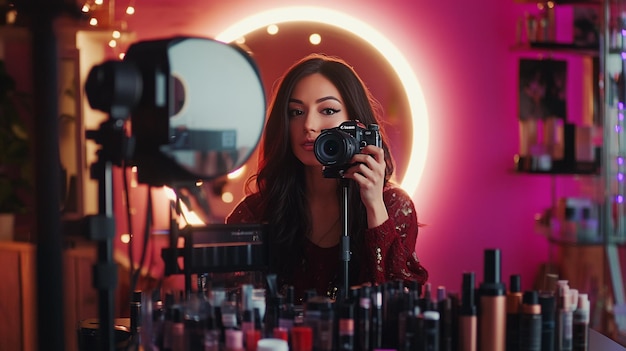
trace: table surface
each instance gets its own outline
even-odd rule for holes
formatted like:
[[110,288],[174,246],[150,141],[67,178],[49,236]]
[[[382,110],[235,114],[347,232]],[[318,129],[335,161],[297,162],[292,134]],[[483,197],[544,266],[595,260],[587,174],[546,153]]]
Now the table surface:
[[590,329],[589,334],[589,350],[615,351],[621,351],[626,350],[626,347],[621,345],[615,341],[593,329]]

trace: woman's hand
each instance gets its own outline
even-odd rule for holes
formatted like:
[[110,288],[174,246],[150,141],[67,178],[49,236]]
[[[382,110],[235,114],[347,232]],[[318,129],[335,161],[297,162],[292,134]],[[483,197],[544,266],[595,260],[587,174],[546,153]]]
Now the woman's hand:
[[361,150],[361,153],[354,155],[351,161],[354,165],[344,172],[344,178],[352,179],[358,184],[361,198],[366,208],[369,228],[373,228],[378,226],[388,219],[388,214],[383,199],[383,191],[386,166],[383,149],[373,145],[369,145]]

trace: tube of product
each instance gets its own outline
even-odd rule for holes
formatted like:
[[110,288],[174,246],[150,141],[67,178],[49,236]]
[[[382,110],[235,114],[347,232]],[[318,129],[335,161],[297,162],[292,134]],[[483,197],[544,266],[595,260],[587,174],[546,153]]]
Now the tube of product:
[[294,326],[291,330],[291,351],[313,351],[313,332],[311,328],[307,326]]
[[425,311],[422,313],[423,319],[422,336],[423,346],[420,350],[429,351],[439,351],[439,324],[440,316],[438,311]]
[[446,288],[443,286],[439,286],[437,289],[437,309],[440,314],[440,340],[439,347],[440,351],[452,351],[452,303],[451,299],[447,295]]
[[382,285],[377,285],[373,287],[372,296],[372,311],[371,334],[371,340],[370,347],[373,349],[377,349],[382,347],[383,313],[383,306]]
[[557,301],[556,337],[557,345],[556,350],[561,351],[572,351],[573,312],[571,306],[571,300],[568,282],[567,280],[559,280],[557,287],[557,293],[556,297]]
[[539,303],[539,297],[537,291],[526,291],[523,295],[521,316],[520,323],[520,351],[541,351],[542,323],[541,305]]
[[506,298],[507,302],[506,311],[506,351],[518,351],[520,348],[520,326],[523,295],[521,288],[521,278],[520,274],[510,275],[510,283]]
[[479,296],[478,339],[479,349],[482,351],[505,351],[506,347],[506,305],[505,284],[501,282],[501,253],[499,249],[486,249],[484,252],[484,281],[480,284],[479,291]]
[[477,351],[477,311],[475,303],[475,272],[467,272],[463,274],[461,305],[458,314],[458,337],[459,335],[458,341],[459,351]]
[[372,317],[372,307],[371,290],[370,286],[364,285],[359,289],[358,312],[357,338],[356,345],[357,349],[364,350],[370,350],[371,319]]
[[542,351],[554,351],[555,345],[555,320],[556,308],[555,297],[552,293],[546,292],[541,292],[539,295],[539,303],[541,307],[542,321],[541,350]]
[[354,340],[355,329],[354,320],[354,306],[352,303],[344,302],[338,306],[339,320],[338,327],[338,340],[337,342],[339,351],[351,351],[355,349],[354,346],[355,345]]
[[578,295],[578,301],[577,308],[573,316],[573,351],[588,351],[589,337],[590,309],[590,302],[587,294],[582,293]]

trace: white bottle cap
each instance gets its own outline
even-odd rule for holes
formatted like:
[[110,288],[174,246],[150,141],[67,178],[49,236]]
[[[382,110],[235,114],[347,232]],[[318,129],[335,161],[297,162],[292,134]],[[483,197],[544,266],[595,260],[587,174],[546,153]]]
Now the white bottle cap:
[[423,318],[427,320],[439,320],[440,318],[440,313],[437,311],[432,311],[428,310],[423,312]]
[[266,338],[258,341],[257,346],[257,351],[287,351],[289,350],[287,341],[281,339],[273,338]]
[[573,288],[569,290],[570,302],[570,308],[572,311],[576,310],[578,304],[579,298],[579,292],[577,289],[573,289]]
[[590,302],[588,296],[588,294],[582,293],[581,292],[578,296],[578,309],[589,310],[590,308]]

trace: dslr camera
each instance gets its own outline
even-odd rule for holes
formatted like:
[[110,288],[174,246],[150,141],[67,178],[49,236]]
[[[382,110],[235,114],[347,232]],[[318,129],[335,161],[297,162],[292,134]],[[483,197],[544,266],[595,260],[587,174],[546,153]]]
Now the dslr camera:
[[371,124],[366,127],[364,124],[357,120],[346,121],[337,127],[329,129],[324,129],[316,139],[314,145],[314,153],[319,162],[324,166],[323,173],[324,177],[329,178],[341,178],[344,172],[352,165],[350,161],[355,154],[359,153],[365,146],[372,145],[382,147],[382,143],[378,124]]

